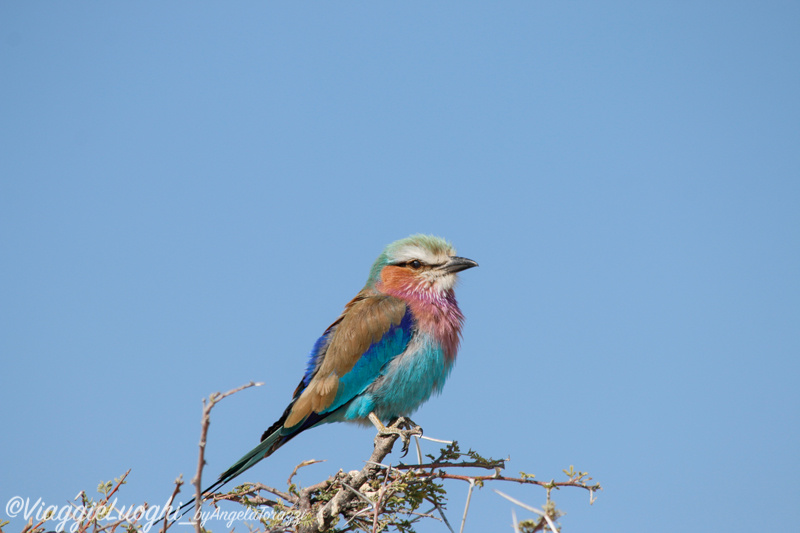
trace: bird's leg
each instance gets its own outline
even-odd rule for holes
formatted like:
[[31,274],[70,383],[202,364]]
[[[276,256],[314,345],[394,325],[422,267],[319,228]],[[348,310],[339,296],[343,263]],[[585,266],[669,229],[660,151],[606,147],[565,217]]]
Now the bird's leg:
[[408,452],[411,436],[422,436],[423,432],[422,428],[406,417],[399,417],[392,420],[387,428],[374,413],[370,412],[368,417],[378,431],[379,435],[398,435],[403,443],[402,452],[403,450],[403,458]]

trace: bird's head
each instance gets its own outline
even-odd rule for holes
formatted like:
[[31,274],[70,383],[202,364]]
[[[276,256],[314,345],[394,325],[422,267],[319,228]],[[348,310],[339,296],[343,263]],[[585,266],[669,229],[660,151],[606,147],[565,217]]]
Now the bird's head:
[[479,265],[475,261],[457,256],[451,244],[439,237],[417,234],[394,242],[387,246],[373,265],[368,283],[381,292],[401,296],[411,297],[415,295],[422,297],[426,296],[439,297],[452,290],[456,282],[456,273]]

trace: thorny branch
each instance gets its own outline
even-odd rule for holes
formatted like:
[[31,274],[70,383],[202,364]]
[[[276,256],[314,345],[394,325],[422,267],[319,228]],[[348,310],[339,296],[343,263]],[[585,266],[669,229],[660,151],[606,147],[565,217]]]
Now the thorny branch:
[[[249,508],[268,507],[276,511],[272,516],[259,514],[264,532],[322,533],[335,530],[342,533],[355,530],[377,532],[391,529],[401,533],[410,533],[418,521],[424,518],[440,520],[433,512],[437,513],[450,531],[454,532],[445,514],[447,498],[443,483],[446,479],[469,482],[471,496],[473,487],[482,488],[486,482],[505,482],[538,486],[546,489],[546,503],[540,510],[501,494],[515,503],[539,515],[539,520],[518,523],[514,517],[514,531],[529,533],[556,528],[555,522],[561,514],[550,497],[553,490],[569,487],[587,490],[593,504],[596,492],[603,488],[584,472],[575,471],[573,467],[563,471],[568,479],[560,481],[541,481],[524,472],[517,477],[503,475],[507,460],[488,459],[471,450],[461,453],[457,442],[438,441],[446,444],[438,456],[426,455],[427,462],[416,464],[383,464],[399,436],[395,434],[379,435],[374,438],[374,449],[361,470],[346,473],[341,470],[327,479],[305,488],[299,488],[291,482],[299,468],[323,461],[309,460],[296,466],[287,480],[288,490],[284,491],[259,483],[246,483],[227,493],[206,495],[206,500],[213,505],[220,501],[234,501]],[[262,384],[251,382],[223,394],[215,393],[204,401],[197,471],[191,482],[195,489],[196,514],[202,503],[201,477],[205,462],[204,457],[211,410],[217,402],[241,390]],[[76,533],[86,533],[91,525],[93,533],[115,533],[117,529],[132,531],[143,526],[141,519],[119,520],[103,526],[96,517],[77,523]],[[106,505],[124,482],[129,472],[111,482],[102,483],[98,489],[104,496],[98,504]],[[46,522],[53,517],[45,517],[38,523],[28,522],[21,533],[42,533]],[[167,505],[173,502],[183,482],[179,476]],[[470,469],[491,470],[491,474],[472,475]],[[86,507],[93,505],[85,493],[81,493],[82,504]],[[469,507],[469,499],[464,509],[461,527],[463,531]],[[164,517],[162,533],[175,523]],[[202,533],[202,523],[195,519],[195,533]],[[253,533],[262,531],[248,526]],[[6,523],[0,522],[0,533]],[[460,468],[465,473],[454,473]]]
[[[268,531],[295,531],[299,533],[319,533],[332,530],[343,519],[346,523],[344,528],[337,531],[381,531],[390,526],[401,532],[412,531],[413,524],[423,517],[438,519],[429,513],[438,510],[444,520],[445,492],[440,482],[444,480],[460,480],[481,488],[485,482],[494,481],[541,486],[547,490],[546,514],[537,530],[552,523],[559,515],[550,499],[550,491],[568,487],[582,488],[592,494],[602,488],[583,472],[577,472],[571,467],[563,472],[568,476],[566,481],[541,481],[523,472],[517,477],[502,475],[506,460],[485,459],[473,451],[461,452],[456,441],[442,449],[439,457],[427,456],[431,462],[414,465],[387,465],[382,462],[391,451],[397,435],[376,435],[373,453],[361,470],[348,473],[340,471],[329,479],[300,490],[291,484],[288,493],[260,484],[246,484],[227,494],[215,495],[212,501],[231,500],[250,506],[266,505],[274,509],[287,510],[306,518],[290,527],[274,523],[265,525]],[[454,474],[453,469],[476,469],[495,470],[491,475]],[[424,502],[432,506],[430,511],[423,513],[417,511]],[[266,498],[260,495],[262,491],[278,497],[281,501]],[[289,479],[290,482],[297,469],[311,462],[304,462],[297,466]],[[463,530],[468,508],[467,504],[461,526]]]

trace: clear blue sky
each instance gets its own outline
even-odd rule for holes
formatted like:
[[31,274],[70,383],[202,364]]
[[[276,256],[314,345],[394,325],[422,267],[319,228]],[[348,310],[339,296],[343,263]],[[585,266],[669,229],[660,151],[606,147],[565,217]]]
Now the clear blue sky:
[[[459,361],[443,393],[414,416],[430,436],[454,439],[487,455],[510,456],[509,473],[525,470],[549,480],[571,464],[594,475],[606,488],[592,507],[582,490],[556,492],[565,531],[787,531],[800,521],[800,28],[797,2],[422,2],[281,4],[272,2],[4,2],[0,3],[0,288],[1,412],[0,520],[12,495],[59,505],[132,467],[119,503],[164,502],[178,473],[191,478],[196,462],[201,397],[254,380],[266,382],[217,406],[211,428],[206,479],[211,479],[249,448],[281,413],[298,381],[313,342],[364,283],[371,263],[386,243],[419,231],[441,235],[482,266],[463,274],[458,296],[467,320]],[[243,477],[281,486],[294,464],[311,457],[329,462],[305,469],[300,482],[313,483],[338,469],[358,469],[371,448],[372,430],[336,424],[306,433]],[[485,488],[474,499],[467,531],[510,531],[510,504]],[[536,506],[545,496],[536,488],[498,487]],[[467,487],[453,485],[450,521],[459,520]]]

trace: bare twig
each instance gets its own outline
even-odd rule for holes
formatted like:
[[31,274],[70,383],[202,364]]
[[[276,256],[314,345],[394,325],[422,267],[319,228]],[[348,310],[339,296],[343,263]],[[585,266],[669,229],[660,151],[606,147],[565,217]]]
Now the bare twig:
[[475,480],[470,480],[468,493],[465,506],[460,529],[459,533],[463,533],[465,525],[471,498],[475,484]]
[[249,383],[223,393],[214,393],[210,395],[207,401],[203,398],[203,412],[201,424],[201,436],[199,444],[199,452],[197,469],[195,476],[191,482],[195,488],[195,513],[192,521],[194,525],[196,533],[202,533],[200,518],[200,514],[202,499],[202,473],[205,463],[204,459],[207,435],[210,422],[210,413],[216,403],[229,396],[247,388],[264,385],[261,382],[257,383],[252,381]]
[[295,466],[291,474],[287,480],[287,486],[292,485],[292,479],[297,473],[300,468],[318,463],[324,462],[327,460],[319,460],[311,459],[302,462]]
[[162,530],[161,529],[162,533],[165,533],[169,527],[169,512],[177,494],[180,492],[180,488],[184,483],[182,478],[183,474],[180,474],[178,478],[176,478],[175,483],[175,487],[172,494],[167,503],[165,511],[164,522],[164,526]]

